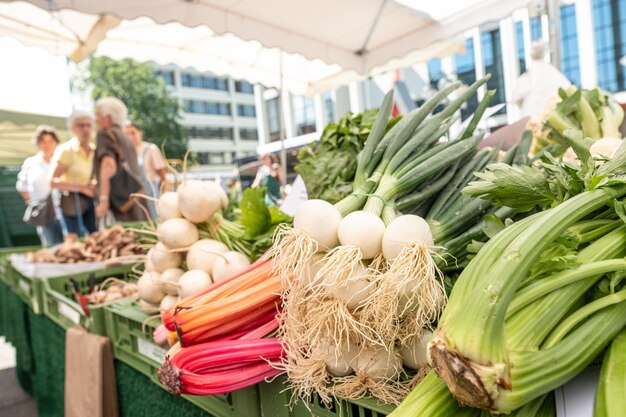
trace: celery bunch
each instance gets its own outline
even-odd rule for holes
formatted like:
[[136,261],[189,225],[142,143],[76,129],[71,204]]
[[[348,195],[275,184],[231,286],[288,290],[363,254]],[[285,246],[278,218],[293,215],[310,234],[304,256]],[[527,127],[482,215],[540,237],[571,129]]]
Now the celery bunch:
[[549,112],[544,118],[541,124],[534,129],[535,133],[534,150],[535,154],[549,145],[550,152],[558,156],[565,152],[568,146],[567,142],[563,136],[565,131],[569,129],[574,129],[582,131],[584,137],[596,140],[605,137],[622,138],[619,128],[624,118],[623,109],[610,97],[597,88],[590,90],[579,89],[572,86],[567,89],[559,89],[560,102],[556,104],[555,109]]
[[[390,417],[485,416],[492,412],[523,416],[539,416],[554,409],[549,404],[549,392],[572,378],[593,360],[617,335],[626,324],[626,288],[622,279],[626,274],[626,215],[626,179],[626,147],[622,146],[612,160],[597,164],[589,154],[589,142],[569,132],[565,135],[582,162],[580,168],[562,164],[548,154],[530,171],[504,164],[493,165],[465,190],[468,194],[485,198],[497,204],[535,213],[507,227],[491,239],[468,264],[457,281],[430,345],[430,352],[437,375],[432,372]],[[458,403],[475,408],[459,408]]]

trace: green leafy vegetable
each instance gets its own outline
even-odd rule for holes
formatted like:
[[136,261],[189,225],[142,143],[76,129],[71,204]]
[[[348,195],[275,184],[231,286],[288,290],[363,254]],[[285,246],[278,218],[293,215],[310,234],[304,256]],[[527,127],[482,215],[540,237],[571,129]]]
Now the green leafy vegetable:
[[265,232],[271,227],[272,223],[271,213],[265,203],[264,198],[266,193],[266,189],[262,187],[257,188],[249,188],[244,191],[240,204],[241,216],[240,221],[249,236],[256,236]]

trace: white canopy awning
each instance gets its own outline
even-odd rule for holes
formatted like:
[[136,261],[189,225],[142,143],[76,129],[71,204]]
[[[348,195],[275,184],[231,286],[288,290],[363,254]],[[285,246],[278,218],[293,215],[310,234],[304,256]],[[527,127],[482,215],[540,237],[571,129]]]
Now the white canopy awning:
[[55,53],[68,55],[78,62],[93,53],[118,59],[127,57],[164,64],[170,63],[231,76],[272,87],[279,87],[281,55],[284,87],[295,93],[311,93],[347,83],[361,76],[376,74],[463,50],[461,37],[464,31],[487,21],[500,18],[527,4],[530,0],[449,0],[437,2],[418,0],[400,0],[411,7],[389,0],[155,0],[151,1],[129,0],[70,0],[15,2],[0,0],[0,35],[16,38],[25,44],[41,46]]

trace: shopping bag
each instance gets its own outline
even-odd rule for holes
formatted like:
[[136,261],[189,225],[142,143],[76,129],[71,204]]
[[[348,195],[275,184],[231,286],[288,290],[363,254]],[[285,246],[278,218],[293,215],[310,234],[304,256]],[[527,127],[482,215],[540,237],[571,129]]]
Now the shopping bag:
[[65,398],[65,417],[118,417],[119,413],[112,351],[109,339],[105,337],[89,333],[79,325],[67,330],[66,337]]

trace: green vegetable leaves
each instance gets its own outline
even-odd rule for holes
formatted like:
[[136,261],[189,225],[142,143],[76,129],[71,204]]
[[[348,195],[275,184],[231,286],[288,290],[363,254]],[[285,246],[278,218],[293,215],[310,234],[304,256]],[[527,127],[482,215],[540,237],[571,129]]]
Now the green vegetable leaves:
[[521,212],[531,211],[535,206],[550,206],[555,198],[553,191],[542,170],[533,166],[511,166],[506,164],[499,163],[488,166],[486,171],[474,173],[481,180],[472,182],[463,190],[464,194],[494,201],[496,205],[512,207]]
[[292,221],[291,217],[284,213],[278,208],[274,206],[270,207],[266,205],[264,200],[266,192],[266,188],[261,187],[257,188],[249,188],[244,191],[240,204],[241,214],[240,222],[244,228],[248,237],[253,238],[267,233],[272,234],[276,226],[282,223],[288,223]]
[[240,221],[249,236],[257,236],[267,231],[271,225],[271,215],[269,210],[264,201],[266,190],[265,188],[249,188],[244,191],[240,204],[241,214]]
[[594,159],[589,151],[593,141],[583,136],[582,132],[572,129],[564,130],[562,137],[577,155],[580,165],[576,165],[558,160],[548,152],[544,152],[534,165],[530,166],[509,165],[504,163],[493,164],[487,167],[485,172],[475,174],[480,180],[472,182],[463,190],[465,194],[493,201],[496,206],[507,206],[522,212],[528,212],[536,207],[547,208],[555,206],[572,197],[588,190],[619,184],[626,183],[626,146],[622,145],[611,160]]
[[352,184],[357,168],[357,160],[377,116],[378,110],[367,110],[355,116],[350,113],[336,123],[329,124],[323,131],[320,141],[301,149],[298,154],[299,163],[294,170],[302,177],[306,185],[309,198],[319,198],[334,204],[352,192]]

